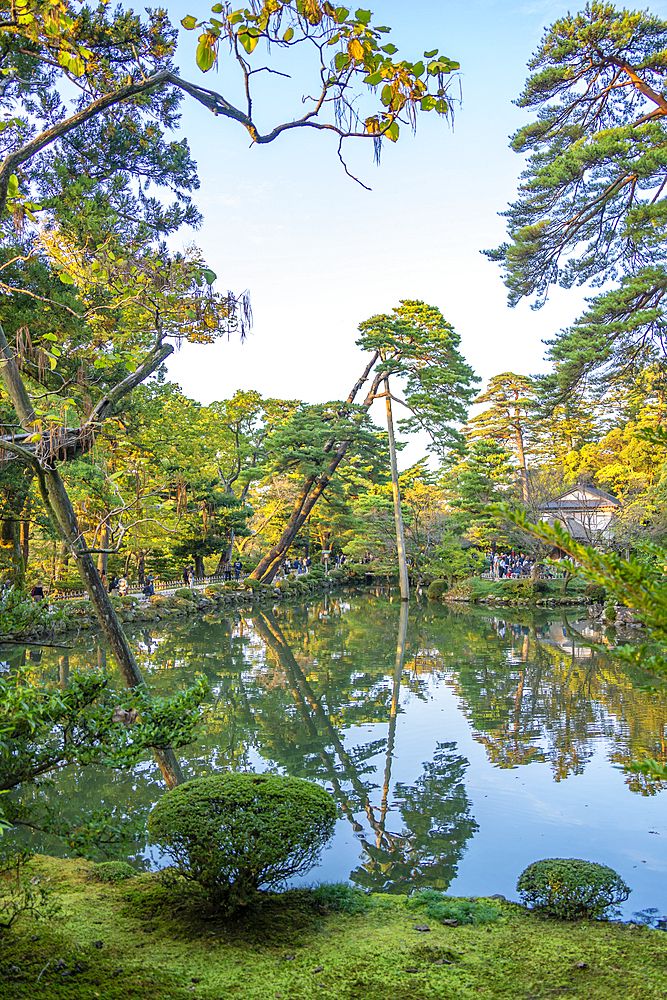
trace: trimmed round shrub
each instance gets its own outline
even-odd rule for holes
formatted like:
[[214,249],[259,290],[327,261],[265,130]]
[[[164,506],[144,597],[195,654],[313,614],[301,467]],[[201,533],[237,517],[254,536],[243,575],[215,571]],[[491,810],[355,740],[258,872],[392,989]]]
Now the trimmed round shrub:
[[617,610],[614,604],[610,603],[605,607],[604,612],[604,617],[606,621],[612,623],[616,621],[617,614]]
[[448,589],[447,581],[440,579],[432,581],[428,588],[427,595],[428,599],[436,600],[441,598]]
[[195,601],[195,592],[187,588],[179,588],[174,591],[174,597],[184,600],[191,601]]
[[166,792],[153,808],[148,821],[149,840],[162,848],[183,876],[200,884],[213,901],[231,911],[249,900],[259,887],[271,888],[300,873],[306,872],[316,864],[321,850],[332,836],[336,818],[334,799],[317,784],[305,780],[272,774],[228,773],[189,781]]
[[91,868],[87,874],[88,879],[96,881],[115,884],[133,877],[137,875],[137,871],[128,864],[118,859],[98,864]]
[[517,888],[524,903],[545,915],[565,919],[574,919],[595,917],[602,918],[610,907],[614,907],[628,898],[631,890],[613,869],[600,864],[579,859],[546,859],[531,864],[519,877]]

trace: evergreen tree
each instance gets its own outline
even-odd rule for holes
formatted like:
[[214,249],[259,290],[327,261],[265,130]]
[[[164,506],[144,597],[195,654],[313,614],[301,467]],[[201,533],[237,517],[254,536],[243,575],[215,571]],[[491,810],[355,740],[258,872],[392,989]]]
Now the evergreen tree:
[[592,376],[601,381],[622,369],[641,365],[640,345],[652,340],[662,349],[666,318],[667,250],[665,223],[667,216],[665,136],[667,125],[667,100],[664,95],[665,61],[667,57],[667,23],[649,13],[621,10],[597,0],[578,13],[563,16],[548,29],[528,66],[533,71],[517,104],[537,112],[537,120],[520,128],[511,141],[513,150],[528,157],[517,201],[506,211],[510,241],[488,254],[504,265],[511,304],[535,294],[538,307],[545,301],[550,285],[570,286],[590,281],[595,285],[620,278],[618,286],[590,300],[589,308],[577,322],[550,342],[550,355],[558,367],[548,381],[552,403],[563,399],[573,384]]
[[530,494],[525,451],[525,441],[528,418],[535,405],[535,393],[532,379],[509,372],[492,378],[486,391],[475,399],[475,404],[491,403],[490,407],[470,420],[467,429],[467,436],[473,439],[478,438],[493,439],[504,442],[515,450],[518,461],[524,502],[528,503]]

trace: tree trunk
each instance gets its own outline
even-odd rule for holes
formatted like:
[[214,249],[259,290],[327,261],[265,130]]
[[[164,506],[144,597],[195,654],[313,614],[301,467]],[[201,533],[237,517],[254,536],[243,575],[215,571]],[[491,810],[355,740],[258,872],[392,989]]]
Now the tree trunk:
[[20,546],[24,572],[27,570],[29,556],[30,520],[22,520],[20,527]]
[[145,580],[145,552],[142,548],[139,552],[137,559],[137,572],[138,582],[141,587],[143,587]]
[[[350,439],[345,439],[339,443],[325,472],[319,477],[312,475],[305,480],[291,516],[277,543],[262,558],[255,569],[250,575],[250,579],[272,581],[287,552],[310,514],[315,504],[328,485],[332,476],[345,455]],[[347,404],[352,404],[359,390],[366,380],[379,357],[379,352],[376,351],[359,379],[353,387],[346,401]],[[367,411],[375,398],[380,378],[376,375],[362,407]],[[335,442],[330,440],[326,450],[333,449]]]
[[409,601],[410,592],[405,545],[400,493],[398,474],[391,402],[388,377],[384,379],[391,472],[393,500],[396,530],[396,538],[401,595],[401,601]]
[[66,541],[62,540],[58,543],[58,551],[54,579],[58,581],[66,574],[70,555],[67,543]]
[[520,424],[516,422],[515,427],[517,450],[520,468],[520,473],[522,488],[523,503],[528,504],[530,500],[530,496],[527,469],[525,455],[523,436]]
[[202,556],[198,555],[194,557],[194,570],[195,578],[200,579],[204,579],[205,575],[205,570],[204,561]]
[[[45,500],[55,516],[56,522],[74,557],[84,586],[87,591],[124,681],[128,687],[135,688],[145,683],[133,656],[130,646],[117,618],[110,597],[102,584],[94,562],[84,538],[79,529],[74,509],[57,469],[45,469],[43,473],[43,482],[46,492]],[[181,769],[173,749],[154,748],[154,753],[167,786],[174,787],[184,780]]]

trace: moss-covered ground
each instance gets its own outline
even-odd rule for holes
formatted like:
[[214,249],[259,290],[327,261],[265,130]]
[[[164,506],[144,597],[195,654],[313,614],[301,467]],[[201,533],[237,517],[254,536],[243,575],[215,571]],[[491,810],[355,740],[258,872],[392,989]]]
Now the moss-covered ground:
[[539,919],[513,904],[502,904],[500,920],[481,926],[444,926],[409,908],[404,898],[375,897],[363,913],[330,912],[326,906],[316,906],[306,890],[266,897],[262,905],[234,924],[216,917],[195,895],[186,893],[182,884],[168,885],[152,874],[114,883],[90,881],[87,862],[36,858],[33,875],[60,893],[61,913],[49,922],[29,921],[12,927],[0,944],[0,997],[15,1000],[228,1000],[323,1000],[448,1000],[452,998],[520,998],[526,1000],[561,997],[588,1000],[663,1000],[667,995],[667,934],[642,927],[604,922],[563,923]]

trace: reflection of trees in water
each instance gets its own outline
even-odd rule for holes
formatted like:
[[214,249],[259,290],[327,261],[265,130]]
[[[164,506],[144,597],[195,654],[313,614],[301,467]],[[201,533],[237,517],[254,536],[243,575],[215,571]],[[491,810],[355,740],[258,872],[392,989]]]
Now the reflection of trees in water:
[[[424,764],[424,773],[413,786],[396,785],[394,806],[399,806],[403,824],[400,833],[386,830],[395,730],[406,644],[408,608],[406,603],[401,608],[396,657],[388,716],[388,741],[374,741],[353,752],[348,751],[293,653],[275,617],[269,612],[256,616],[253,625],[269,650],[273,652],[286,678],[308,735],[300,769],[302,776],[327,780],[342,810],[364,848],[365,858],[351,876],[353,881],[374,891],[397,892],[428,886],[447,888],[454,877],[466,843],[478,827],[472,818],[463,780],[468,761],[457,753],[454,743],[440,744],[432,762]],[[387,746],[380,806],[374,806],[370,799],[376,787],[361,776],[375,769],[366,762]],[[290,772],[295,773],[294,753],[289,754]],[[359,813],[365,814],[367,828],[356,818]]]
[[472,816],[463,780],[468,761],[456,752],[456,743],[440,743],[431,761],[423,764],[424,774],[411,786],[398,782],[395,787],[395,798],[404,826],[398,834],[381,829],[375,843],[360,837],[367,856],[350,877],[357,884],[372,891],[398,893],[419,888],[433,887],[445,890],[455,877],[468,840],[473,836],[478,827]]
[[[563,649],[552,637],[553,628],[491,620],[497,635],[497,653],[479,660],[467,654],[450,665],[450,682],[463,701],[464,711],[472,721],[476,739],[485,746],[490,761],[497,767],[512,768],[535,761],[549,761],[556,781],[584,772],[600,736],[609,741],[611,762],[622,764],[645,757],[667,760],[665,734],[667,707],[664,699],[647,694],[639,688],[646,679],[615,662],[612,655],[584,648],[584,638],[564,614],[559,627],[569,648]],[[637,775],[627,775],[626,782],[632,791],[653,795],[664,783],[649,781]]]

